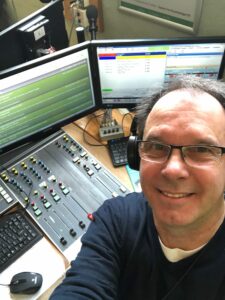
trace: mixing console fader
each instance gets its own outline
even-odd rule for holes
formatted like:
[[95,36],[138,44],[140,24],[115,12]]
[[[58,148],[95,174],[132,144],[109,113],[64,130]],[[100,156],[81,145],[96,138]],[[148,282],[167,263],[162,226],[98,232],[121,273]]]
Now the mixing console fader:
[[56,136],[40,146],[35,147],[28,153],[17,161],[8,166],[6,171],[1,173],[1,185],[4,185],[13,197],[11,197],[18,200],[53,243],[63,252],[78,238],[85,232],[93,217],[92,214],[106,199],[120,195],[124,196],[129,192],[121,183],[78,143],[72,138],[64,132],[60,131]]

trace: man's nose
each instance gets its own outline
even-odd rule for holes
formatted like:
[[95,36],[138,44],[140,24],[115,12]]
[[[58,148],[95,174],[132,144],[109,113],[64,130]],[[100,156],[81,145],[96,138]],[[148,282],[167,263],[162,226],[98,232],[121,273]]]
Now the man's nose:
[[172,179],[184,178],[188,177],[189,174],[187,166],[185,161],[184,160],[180,149],[173,149],[168,159],[164,164],[163,168],[162,169],[162,174]]

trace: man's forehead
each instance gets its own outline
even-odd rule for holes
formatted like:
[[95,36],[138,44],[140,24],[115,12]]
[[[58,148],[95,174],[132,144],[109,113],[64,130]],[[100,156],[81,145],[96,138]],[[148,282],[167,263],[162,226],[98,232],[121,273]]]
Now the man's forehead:
[[211,95],[205,92],[191,89],[181,89],[179,90],[172,91],[161,97],[152,108],[152,112],[162,111],[177,110],[182,110],[186,111],[197,110],[205,112],[209,111],[217,111],[224,112],[224,109],[217,99]]

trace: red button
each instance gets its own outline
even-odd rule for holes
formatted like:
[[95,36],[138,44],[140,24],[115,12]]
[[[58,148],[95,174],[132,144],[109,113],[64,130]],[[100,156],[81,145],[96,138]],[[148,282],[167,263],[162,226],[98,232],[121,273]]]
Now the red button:
[[87,216],[89,220],[94,221],[95,219],[92,213],[88,213],[88,215]]

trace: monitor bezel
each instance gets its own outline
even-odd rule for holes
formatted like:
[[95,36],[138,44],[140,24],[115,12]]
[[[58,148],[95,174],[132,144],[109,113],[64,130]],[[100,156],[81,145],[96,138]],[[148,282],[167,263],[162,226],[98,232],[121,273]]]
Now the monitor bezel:
[[33,133],[14,142],[3,146],[0,145],[0,155],[5,154],[5,153],[23,145],[27,143],[33,143],[39,141],[48,136],[60,130],[63,126],[67,125],[76,120],[96,111],[101,107],[101,103],[99,100],[99,92],[96,88],[92,78],[95,78],[95,74],[93,74],[95,67],[91,58],[92,54],[91,47],[91,43],[88,41],[81,44],[76,45],[60,50],[56,52],[34,60],[32,60],[23,64],[7,69],[0,73],[0,79],[7,78],[11,76],[21,76],[24,71],[32,69],[41,65],[42,66],[48,63],[64,57],[77,52],[84,50],[88,50],[89,59],[89,63],[91,74],[91,80],[93,91],[94,97],[94,101],[93,106],[87,109],[68,118],[63,120],[59,120],[59,122],[52,125],[37,132]]
[[[146,45],[148,46],[173,44],[183,44],[188,43],[186,44],[197,43],[201,44],[208,43],[225,43],[225,36],[195,37],[168,38],[146,39],[125,39],[103,40],[95,40],[91,41],[93,54],[93,58],[96,62],[96,69],[95,71],[96,75],[99,79],[98,88],[100,95],[101,106],[106,109],[109,108],[113,109],[114,108],[125,108],[132,109],[136,107],[136,104],[132,103],[113,103],[107,104],[103,102],[101,91],[100,74],[98,65],[97,48],[100,47],[108,47],[112,46],[116,47],[123,46],[137,46]],[[218,80],[222,79],[225,69],[225,51],[224,51],[218,75]]]

